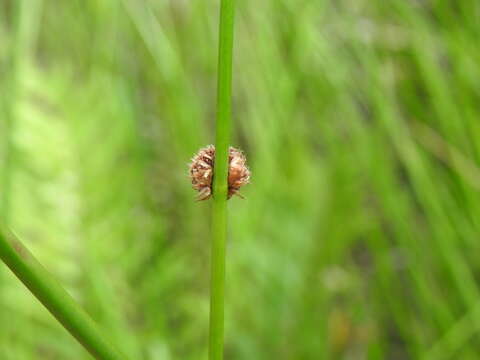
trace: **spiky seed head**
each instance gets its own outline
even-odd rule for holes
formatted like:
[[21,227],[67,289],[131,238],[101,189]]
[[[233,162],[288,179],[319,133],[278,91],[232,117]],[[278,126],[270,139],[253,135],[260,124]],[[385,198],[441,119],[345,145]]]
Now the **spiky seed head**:
[[[193,157],[189,167],[190,175],[192,183],[192,187],[199,192],[196,200],[208,200],[212,195],[212,183],[214,172],[215,146],[209,145],[204,148],[200,149],[198,153]],[[238,191],[244,185],[249,184],[250,172],[246,164],[246,158],[242,151],[241,151],[230,146],[229,151],[228,189],[228,200],[234,195],[241,196]]]
[[213,145],[209,145],[204,148],[200,149],[198,153],[193,157],[189,167],[192,184],[192,187],[199,192],[196,200],[205,200],[211,197],[212,193],[212,183],[215,152],[215,148]]
[[250,171],[246,164],[246,158],[242,151],[231,147],[229,149],[229,160],[228,183],[228,200],[234,195],[242,197],[239,193],[240,188],[245,185],[249,183],[250,177]]

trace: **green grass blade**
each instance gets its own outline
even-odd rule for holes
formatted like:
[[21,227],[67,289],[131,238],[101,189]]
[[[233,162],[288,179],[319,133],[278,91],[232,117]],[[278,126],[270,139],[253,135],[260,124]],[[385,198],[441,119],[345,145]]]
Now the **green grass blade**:
[[210,360],[218,360],[223,359],[224,333],[224,300],[225,278],[225,245],[227,233],[227,193],[228,187],[227,183],[228,171],[228,152],[230,133],[232,68],[233,37],[234,29],[234,0],[222,0],[220,14],[219,50],[218,57],[217,111],[216,132],[216,145],[215,172],[213,190],[212,244],[211,259],[211,288],[210,321],[209,356]]
[[114,360],[125,359],[105,340],[103,335],[99,329],[83,310],[82,311],[72,298],[50,275],[37,261],[32,255],[13,234],[0,231],[0,258],[34,295],[77,340],[96,358],[100,360]]

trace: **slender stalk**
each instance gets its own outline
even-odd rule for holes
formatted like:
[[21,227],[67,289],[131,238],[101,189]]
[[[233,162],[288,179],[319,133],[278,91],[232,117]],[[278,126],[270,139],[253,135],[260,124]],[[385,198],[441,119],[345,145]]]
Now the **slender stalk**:
[[216,149],[214,170],[213,191],[212,236],[211,261],[211,292],[210,315],[209,360],[223,360],[224,334],[224,300],[225,278],[225,247],[227,232],[227,196],[228,186],[227,182],[228,172],[228,151],[230,135],[232,64],[234,21],[234,0],[221,0],[218,63],[217,106],[216,135],[215,144]]
[[97,326],[81,308],[77,305],[73,299],[51,276],[13,234],[9,233],[0,229],[0,258],[10,269],[65,328],[98,360],[116,360],[125,359],[104,338],[104,336]]

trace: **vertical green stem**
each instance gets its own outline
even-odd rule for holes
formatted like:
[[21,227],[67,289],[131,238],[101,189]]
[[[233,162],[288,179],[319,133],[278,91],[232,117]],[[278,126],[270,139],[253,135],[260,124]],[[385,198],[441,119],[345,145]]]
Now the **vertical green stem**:
[[97,326],[69,295],[50,275],[36,260],[33,256],[21,243],[15,236],[0,229],[0,258],[24,284],[32,293],[81,344],[98,360],[119,360],[124,358],[104,339],[103,334]]
[[217,107],[216,134],[215,144],[216,150],[214,170],[213,197],[212,232],[211,265],[211,292],[210,315],[209,356],[210,360],[223,360],[224,334],[224,300],[225,278],[225,247],[227,232],[227,196],[228,186],[227,182],[228,172],[228,152],[230,133],[232,65],[234,22],[234,0],[221,0],[218,62]]

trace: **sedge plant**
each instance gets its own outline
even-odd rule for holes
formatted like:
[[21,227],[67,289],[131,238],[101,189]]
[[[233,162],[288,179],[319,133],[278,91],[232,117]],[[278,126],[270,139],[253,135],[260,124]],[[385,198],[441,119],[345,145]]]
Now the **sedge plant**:
[[210,307],[209,356],[210,360],[223,360],[224,336],[224,301],[225,279],[225,248],[227,233],[227,227],[228,163],[231,115],[232,60],[234,25],[234,0],[221,0],[219,32],[217,96],[217,111],[215,145],[216,150],[215,161],[215,175],[213,179],[212,235],[211,256],[211,284]]

